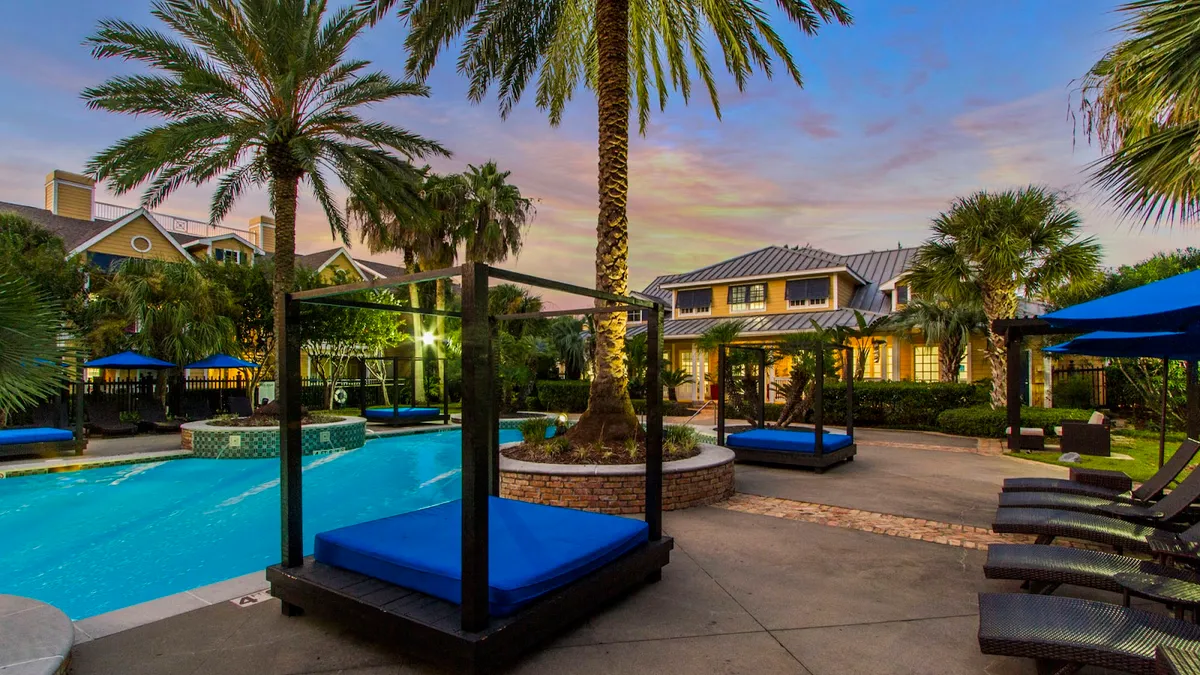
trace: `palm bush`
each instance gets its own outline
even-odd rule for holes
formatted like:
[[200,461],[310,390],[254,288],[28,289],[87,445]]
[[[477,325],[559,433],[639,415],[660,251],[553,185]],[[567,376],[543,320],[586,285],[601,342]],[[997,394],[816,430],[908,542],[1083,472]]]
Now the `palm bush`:
[[23,410],[34,405],[60,391],[69,382],[70,372],[64,365],[66,351],[59,342],[62,319],[60,306],[35,289],[31,283],[0,269],[0,425],[4,424],[9,412]]

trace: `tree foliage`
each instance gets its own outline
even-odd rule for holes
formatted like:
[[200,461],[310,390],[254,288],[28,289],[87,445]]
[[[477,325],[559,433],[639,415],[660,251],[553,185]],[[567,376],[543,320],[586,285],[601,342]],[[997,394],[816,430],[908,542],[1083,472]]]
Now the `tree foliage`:
[[970,343],[971,335],[986,330],[987,318],[978,302],[953,303],[947,299],[931,298],[914,298],[899,312],[889,318],[889,325],[894,328],[909,331],[917,331],[922,334],[927,344],[935,344],[939,350],[939,382],[954,382],[958,380],[959,367]]
[[61,390],[70,379],[70,371],[63,366],[68,351],[60,345],[61,307],[32,283],[4,269],[0,269],[0,426],[9,412],[23,410],[36,404]]
[[75,331],[85,328],[85,288],[90,267],[83,255],[68,256],[61,238],[25,217],[12,213],[0,212],[0,272],[23,278],[31,283],[37,293],[57,304],[61,310],[66,330]]

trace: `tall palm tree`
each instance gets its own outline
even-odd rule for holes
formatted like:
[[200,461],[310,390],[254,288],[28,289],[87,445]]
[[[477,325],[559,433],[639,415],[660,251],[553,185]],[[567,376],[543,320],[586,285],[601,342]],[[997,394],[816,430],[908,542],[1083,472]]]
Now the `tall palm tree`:
[[956,303],[941,299],[915,299],[911,300],[900,312],[889,317],[888,327],[904,330],[916,330],[922,333],[927,344],[936,344],[938,348],[939,364],[939,382],[957,382],[960,364],[966,352],[972,334],[986,330],[987,318],[979,304],[974,302]]
[[63,323],[61,307],[45,293],[38,290],[33,283],[14,274],[9,270],[0,269],[0,425],[4,424],[9,413],[30,407],[59,391],[69,381],[70,373],[62,364],[67,351],[58,343]]
[[[401,18],[411,26],[406,39],[408,73],[424,81],[444,47],[460,43],[459,70],[470,80],[469,97],[481,101],[493,85],[497,86],[501,116],[507,116],[532,80],[537,82],[535,100],[557,126],[567,104],[580,84],[595,91],[598,107],[598,178],[599,210],[597,230],[596,288],[619,295],[628,293],[628,161],[631,96],[637,104],[639,127],[644,133],[654,101],[662,109],[672,88],[689,100],[694,72],[707,90],[718,117],[720,113],[716,82],[705,44],[709,30],[716,36],[726,66],[741,89],[756,67],[771,77],[777,58],[796,85],[802,85],[799,69],[781,37],[776,33],[761,0],[665,0],[597,0],[588,3],[563,0],[516,0],[512,2],[421,0],[361,0],[381,17],[399,2]],[[623,312],[596,316],[596,356],[588,408],[570,434],[583,443],[602,437],[620,439],[634,437],[639,427],[627,392],[628,376],[623,357],[627,318]],[[814,35],[825,22],[851,23],[850,14],[838,0],[776,0],[785,17],[807,35]]]
[[551,319],[548,328],[548,338],[556,356],[557,361],[563,365],[567,380],[579,380],[586,369],[588,356],[587,342],[585,335],[584,321],[573,317],[565,316]]
[[1093,281],[1101,256],[1101,246],[1091,237],[1080,237],[1081,218],[1061,195],[1041,187],[1033,186],[995,193],[982,191],[953,201],[950,208],[932,221],[933,236],[918,249],[908,279],[916,296],[941,297],[952,303],[979,302],[987,318],[987,356],[993,380],[992,403],[998,408],[1006,403],[1005,336],[994,331],[992,321],[1017,317],[1019,296],[1036,298],[1060,286],[1084,280]]
[[425,85],[399,81],[381,72],[363,72],[370,62],[347,57],[348,48],[370,25],[367,14],[352,6],[328,13],[325,0],[160,0],[152,4],[152,14],[167,26],[169,33],[115,19],[102,20],[96,33],[86,41],[95,57],[140,61],[156,72],[150,75],[118,76],[82,93],[90,108],[160,118],[166,121],[116,143],[92,159],[87,169],[119,195],[149,181],[141,201],[147,208],[160,204],[179,186],[219,181],[210,206],[210,221],[218,223],[249,188],[268,186],[276,225],[274,290],[276,333],[283,334],[283,296],[294,287],[295,224],[299,184],[305,182],[320,204],[333,232],[347,239],[347,223],[334,198],[331,178],[336,178],[353,194],[361,195],[374,216],[384,207],[394,211],[411,208],[416,199],[408,188],[420,176],[408,159],[450,153],[437,143],[391,125],[363,119],[358,112],[365,106],[407,96],[428,96]]
[[480,166],[468,165],[468,170],[459,176],[462,184],[461,197],[461,217],[459,235],[465,246],[465,259],[473,262],[496,263],[519,254],[523,241],[524,231],[535,213],[531,200],[523,197],[518,187],[507,182],[511,172],[499,170],[494,160]]
[[1200,74],[1195,45],[1200,32],[1200,3],[1195,0],[1132,0],[1118,9],[1129,16],[1118,28],[1127,36],[1087,71],[1080,84],[1080,109],[1085,136],[1095,138],[1106,155],[1093,165],[1092,182],[1109,193],[1108,200],[1127,215],[1148,222],[1195,222],[1200,213],[1200,175],[1193,161],[1200,149],[1200,93],[1194,83]]

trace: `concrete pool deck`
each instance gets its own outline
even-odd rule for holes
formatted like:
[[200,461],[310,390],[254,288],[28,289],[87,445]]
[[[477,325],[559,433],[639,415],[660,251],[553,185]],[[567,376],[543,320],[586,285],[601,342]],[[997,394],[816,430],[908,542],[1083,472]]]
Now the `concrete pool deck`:
[[[510,669],[519,675],[627,673],[783,673],[827,675],[866,672],[907,674],[984,672],[999,675],[1035,672],[1032,662],[980,655],[976,641],[978,591],[1017,591],[1015,583],[984,581],[981,569],[986,553],[964,547],[793,519],[783,515],[742,512],[726,505],[666,513],[665,528],[678,545],[661,581],[625,598]],[[312,617],[284,618],[275,599],[246,605],[223,601],[77,645],[70,672],[85,675],[96,673],[342,673],[360,675],[443,673]],[[857,461],[821,475],[761,467],[738,467],[740,499],[774,499],[786,505],[830,501],[845,509],[895,514],[960,526],[980,521],[995,505],[1000,482],[1007,475],[1065,476],[1062,468],[1005,457],[863,445]],[[1079,595],[1118,602],[1118,597],[1096,592]]]

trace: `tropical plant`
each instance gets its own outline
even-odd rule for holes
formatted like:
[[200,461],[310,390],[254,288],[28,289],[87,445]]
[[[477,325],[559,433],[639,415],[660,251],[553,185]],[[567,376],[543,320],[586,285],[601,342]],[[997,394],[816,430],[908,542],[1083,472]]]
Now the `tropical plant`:
[[[705,45],[709,29],[716,37],[726,65],[741,90],[756,67],[770,77],[776,57],[799,87],[801,75],[782,38],[775,31],[759,0],[695,1],[597,0],[593,3],[573,3],[562,0],[450,3],[439,0],[362,0],[373,5],[379,18],[399,3],[401,18],[410,25],[405,44],[409,53],[407,72],[422,81],[428,77],[442,49],[460,43],[459,69],[470,81],[469,98],[482,101],[491,86],[497,85],[501,116],[507,116],[536,75],[538,107],[547,111],[552,125],[560,122],[567,102],[581,84],[595,91],[598,105],[599,203],[596,261],[596,288],[622,295],[628,293],[628,163],[631,96],[637,105],[640,130],[646,130],[652,101],[663,107],[672,88],[690,99],[693,72],[703,81],[718,117],[720,110],[717,87]],[[623,312],[596,317],[596,352],[589,407],[570,433],[580,443],[602,438],[620,440],[637,436],[639,425],[628,396],[628,377],[623,356],[627,317]],[[807,35],[815,35],[824,22],[850,23],[850,14],[838,0],[780,0],[784,15]]]
[[661,384],[668,389],[668,399],[671,401],[677,401],[677,388],[694,382],[692,375],[683,369],[672,369],[668,367],[664,367],[660,374]]
[[979,302],[987,318],[987,357],[993,380],[992,405],[1003,406],[1006,399],[1005,355],[1006,337],[994,331],[992,322],[1017,316],[1019,297],[1039,297],[1067,284],[1092,282],[1101,257],[1101,246],[1090,237],[1080,237],[1081,218],[1064,196],[1041,187],[1033,186],[996,193],[982,191],[953,201],[950,208],[932,221],[933,236],[918,249],[908,279],[915,296],[941,297],[952,303]]
[[1200,149],[1200,96],[1194,83],[1200,71],[1195,55],[1196,27],[1200,22],[1200,4],[1193,0],[1132,0],[1117,8],[1129,17],[1118,27],[1127,36],[1093,65],[1080,82],[1080,108],[1084,135],[1097,140],[1105,156],[1092,165],[1091,181],[1108,193],[1108,201],[1129,216],[1148,222],[1195,222],[1200,204],[1200,179],[1193,161]]
[[[543,300],[522,287],[513,284],[506,283],[493,286],[488,291],[488,311],[491,316],[541,312],[544,308]],[[546,320],[501,320],[496,322],[498,330],[519,337],[527,335],[540,334],[545,326]]]
[[459,235],[465,246],[465,257],[467,261],[497,263],[519,254],[525,230],[535,213],[531,200],[523,197],[519,189],[506,181],[512,172],[499,170],[495,161],[489,161],[479,166],[469,165],[466,172],[458,176],[462,184],[460,207],[461,217]]
[[0,269],[0,426],[4,425],[9,413],[32,406],[61,390],[70,379],[70,371],[63,366],[67,351],[58,343],[62,324],[61,308],[56,302],[37,289],[32,282],[12,274],[8,270]]
[[330,178],[339,180],[373,217],[419,206],[414,187],[420,175],[408,159],[450,154],[439,144],[386,123],[363,120],[359,113],[363,107],[407,96],[428,96],[428,89],[421,84],[398,81],[381,72],[363,72],[370,62],[346,56],[351,44],[369,27],[369,15],[352,6],[328,13],[326,0],[158,0],[150,12],[170,28],[169,33],[115,19],[102,20],[96,33],[86,41],[96,58],[119,58],[146,63],[156,74],[117,76],[82,93],[90,108],[162,118],[166,122],[141,131],[104,150],[90,161],[87,169],[119,195],[149,181],[141,201],[148,208],[160,204],[181,185],[219,181],[210,206],[210,222],[222,221],[239,197],[254,186],[268,186],[276,225],[274,282],[276,334],[283,334],[283,296],[295,287],[295,226],[299,184],[306,181],[335,234],[348,238],[346,219],[334,199]]
[[867,361],[871,358],[871,352],[875,345],[875,338],[890,322],[890,315],[882,314],[868,320],[861,311],[854,310],[855,325],[848,327],[846,332],[847,344],[853,347],[855,352],[854,371],[854,379],[862,382],[865,378]]
[[547,330],[547,337],[555,353],[556,359],[563,366],[566,379],[573,380],[581,379],[586,369],[588,356],[587,343],[584,333],[584,322],[572,316],[551,318]]
[[[86,338],[93,354],[106,354],[126,350],[132,350],[180,365],[187,364],[216,353],[237,353],[239,345],[236,339],[232,302],[228,289],[205,277],[198,267],[189,262],[170,262],[154,259],[127,259],[120,262],[107,280],[96,279],[91,302],[95,316],[93,327]],[[160,398],[165,402],[166,370],[160,370],[158,374]]]
[[630,394],[632,398],[645,398],[647,394],[645,390],[648,353],[648,339],[645,332],[626,339],[624,347],[625,351],[625,363],[626,369],[629,374],[629,382]]
[[936,344],[938,350],[940,382],[955,382],[958,378],[960,365],[969,345],[970,335],[986,330],[987,319],[980,305],[974,302],[954,303],[944,299],[928,298],[914,298],[899,312],[891,317],[889,324],[891,328],[909,331],[919,331],[927,344]]
[[274,376],[275,331],[272,286],[273,266],[269,258],[260,258],[252,264],[231,264],[208,256],[198,262],[199,273],[214,285],[228,292],[230,301],[224,305],[233,326],[238,356],[259,364],[258,369],[249,369],[246,387],[247,396],[253,400],[253,393],[261,382]]
[[833,340],[829,332],[818,327],[813,332],[793,333],[781,336],[773,346],[774,360],[789,362],[789,376],[786,382],[776,384],[776,391],[785,399],[774,426],[782,429],[794,422],[802,422],[811,410],[815,388],[820,385],[816,377],[817,354],[823,354],[824,373],[831,374],[834,369],[834,359],[833,350],[827,348],[823,350],[817,349]]
[[27,218],[14,213],[0,212],[0,271],[21,277],[32,283],[35,291],[59,305],[67,330],[82,330],[86,315],[86,288],[89,272],[93,272],[84,255],[68,256],[63,239]]

